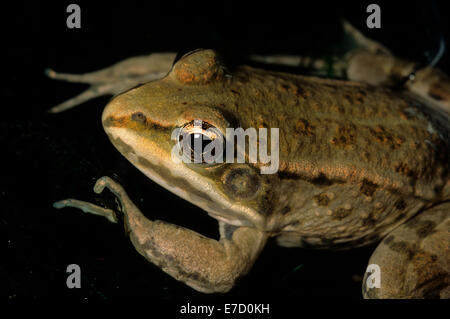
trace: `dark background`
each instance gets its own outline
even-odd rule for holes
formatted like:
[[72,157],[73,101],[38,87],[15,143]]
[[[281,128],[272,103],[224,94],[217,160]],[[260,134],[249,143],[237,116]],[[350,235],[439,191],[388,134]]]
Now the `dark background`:
[[[84,214],[74,209],[57,210],[51,207],[54,201],[71,197],[115,208],[114,199],[108,192],[96,196],[92,190],[95,180],[104,175],[112,176],[123,185],[132,199],[150,219],[160,219],[190,228],[210,237],[218,238],[217,222],[197,208],[151,182],[115,150],[104,133],[100,121],[101,112],[109,97],[98,98],[61,114],[47,114],[47,109],[83,91],[86,86],[50,80],[44,76],[44,69],[51,68],[61,72],[82,73],[100,69],[128,57],[159,51],[183,51],[195,48],[215,48],[231,61],[238,63],[247,53],[312,55],[328,51],[339,38],[339,18],[346,18],[366,34],[388,46],[399,56],[425,62],[425,53],[435,51],[441,34],[448,41],[448,8],[443,1],[373,1],[381,6],[383,28],[369,31],[365,25],[367,1],[315,1],[278,2],[257,2],[243,6],[244,2],[209,2],[192,6],[191,2],[162,4],[155,2],[110,1],[105,3],[89,1],[59,1],[55,4],[32,2],[2,7],[1,30],[2,54],[0,140],[2,163],[0,167],[0,299],[59,299],[82,300],[137,298],[149,300],[166,299],[217,301],[229,297],[239,300],[243,297],[252,297],[262,302],[287,299],[332,298],[361,299],[361,279],[374,247],[338,252],[280,248],[270,242],[252,270],[231,292],[225,295],[203,295],[171,278],[138,254],[124,233],[122,225],[111,224],[102,218]],[[66,26],[66,6],[72,2],[81,5],[82,28],[69,30]],[[80,265],[82,273],[82,289],[66,288],[66,266],[74,263]],[[446,53],[438,66],[448,73],[450,56]]]

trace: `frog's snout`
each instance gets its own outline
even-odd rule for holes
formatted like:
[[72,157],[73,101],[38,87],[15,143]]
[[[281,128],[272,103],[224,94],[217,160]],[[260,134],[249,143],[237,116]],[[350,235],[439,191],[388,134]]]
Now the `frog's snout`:
[[126,106],[120,96],[119,96],[112,99],[106,106],[103,111],[102,116],[102,124],[105,130],[110,127],[115,127],[120,126],[129,115],[129,111],[128,111]]

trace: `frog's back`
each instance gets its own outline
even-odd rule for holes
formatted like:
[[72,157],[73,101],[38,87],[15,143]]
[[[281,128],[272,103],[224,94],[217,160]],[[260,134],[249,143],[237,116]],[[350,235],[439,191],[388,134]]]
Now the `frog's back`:
[[247,122],[240,124],[247,127],[278,127],[280,131],[280,165],[278,173],[279,182],[275,191],[279,199],[275,214],[282,215],[280,243],[289,246],[307,245],[330,246],[350,242],[360,245],[375,241],[431,203],[447,199],[449,191],[443,191],[448,180],[449,164],[449,127],[439,122],[424,106],[412,99],[387,89],[350,82],[318,79],[244,68],[232,82],[231,90],[241,97],[233,103],[240,113],[246,112]]

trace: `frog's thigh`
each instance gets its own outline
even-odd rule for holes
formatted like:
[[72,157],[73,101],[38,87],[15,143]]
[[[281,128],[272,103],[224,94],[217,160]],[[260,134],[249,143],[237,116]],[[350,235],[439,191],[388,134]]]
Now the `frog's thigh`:
[[232,288],[236,279],[248,272],[266,242],[267,235],[253,228],[226,226],[221,227],[221,241],[210,239],[188,229],[160,221],[149,221],[131,201],[121,186],[107,177],[102,177],[96,184],[95,191],[99,192],[105,187],[111,190],[120,200],[125,224],[133,244],[139,253],[173,277],[200,291],[209,293],[216,292],[225,292]]
[[450,298],[450,254],[449,250],[450,238],[450,202],[440,204],[421,213],[403,225],[397,228],[380,243],[370,259],[369,264],[378,264],[381,271],[381,288],[369,288],[366,284],[368,272],[363,281],[363,294],[365,298]]

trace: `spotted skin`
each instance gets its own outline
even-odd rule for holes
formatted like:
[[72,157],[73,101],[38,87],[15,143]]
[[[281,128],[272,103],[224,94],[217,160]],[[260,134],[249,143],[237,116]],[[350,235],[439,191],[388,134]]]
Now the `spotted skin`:
[[[449,129],[427,106],[399,92],[360,83],[323,79],[266,71],[245,66],[230,70],[224,67],[219,56],[213,50],[200,50],[181,58],[164,78],[144,84],[115,97],[104,110],[102,120],[105,131],[121,154],[153,181],[204,210],[219,221],[221,238],[218,242],[179,226],[145,218],[118,184],[105,177],[98,182],[113,191],[120,201],[131,240],[139,253],[173,277],[202,292],[225,292],[232,288],[237,280],[248,272],[269,238],[274,237],[281,246],[335,249],[348,249],[376,243],[385,238],[369,262],[380,264],[384,286],[380,291],[364,288],[364,297],[447,297],[448,264],[443,256],[448,256],[448,221],[450,193]],[[224,132],[226,128],[279,128],[279,170],[274,174],[259,174],[262,163],[188,164],[171,160],[172,150],[175,143],[171,133],[176,128],[185,127],[197,119]],[[105,211],[88,203],[71,202],[73,206],[107,217]]]
[[450,276],[449,272],[450,262],[450,202],[445,202],[437,205],[421,213],[389,234],[379,245],[369,260],[369,264],[376,264],[380,266],[381,274],[381,288],[368,288],[366,284],[368,272],[364,278],[363,295],[368,298],[450,298]]

